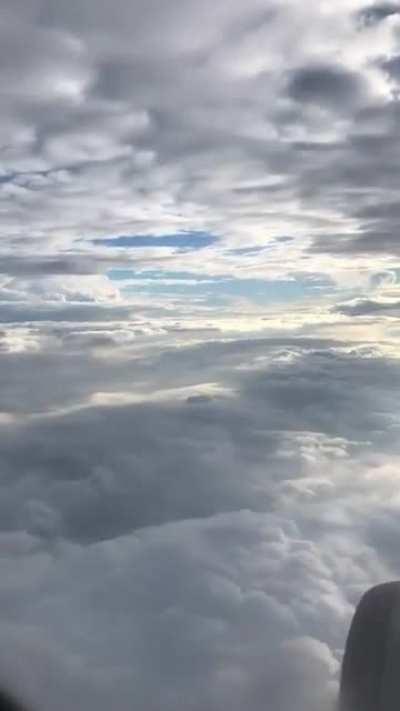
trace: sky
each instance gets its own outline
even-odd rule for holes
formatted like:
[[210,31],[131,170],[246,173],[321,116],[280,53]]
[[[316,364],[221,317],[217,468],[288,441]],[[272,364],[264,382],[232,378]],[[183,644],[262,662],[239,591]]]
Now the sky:
[[400,576],[400,391],[400,210],[398,201],[400,152],[400,5],[395,2],[270,0],[2,0],[0,11],[0,640],[0,681],[35,711],[224,711],[334,711],[343,649],[355,604],[369,586]]

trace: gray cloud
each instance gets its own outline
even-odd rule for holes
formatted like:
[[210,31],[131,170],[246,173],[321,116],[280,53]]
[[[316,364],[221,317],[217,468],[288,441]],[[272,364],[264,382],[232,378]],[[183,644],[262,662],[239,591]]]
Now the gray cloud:
[[[179,383],[216,380],[232,393],[209,398],[193,396],[189,407],[185,397],[169,395],[164,401],[115,405],[95,404],[76,410],[22,418],[0,424],[0,453],[2,472],[0,551],[6,560],[12,583],[0,585],[2,635],[9,642],[0,656],[0,667],[12,685],[14,658],[30,659],[33,678],[40,662],[43,685],[34,684],[29,675],[21,673],[17,685],[26,698],[46,709],[58,699],[66,710],[76,694],[90,709],[111,703],[123,710],[133,703],[145,708],[179,708],[184,698],[191,708],[264,708],[266,698],[273,699],[276,708],[289,711],[295,700],[303,711],[334,705],[340,654],[354,602],[367,585],[389,575],[396,563],[390,530],[398,507],[388,494],[396,481],[383,473],[400,451],[393,417],[397,409],[398,362],[366,349],[304,339],[261,340],[225,343],[213,342],[159,355],[146,365],[147,355],[135,362],[135,379],[153,374],[153,390],[159,377],[170,388]],[[58,357],[58,371],[73,387],[73,399],[104,386],[128,392],[132,362],[97,365],[81,353],[74,372]],[[49,405],[56,389],[57,373],[43,357],[34,374],[32,356],[27,356],[25,368],[40,391],[46,379]],[[20,355],[3,360],[2,373],[10,379]],[[19,376],[15,374],[10,391],[20,401]],[[371,478],[381,468],[381,485]],[[34,404],[33,390],[26,401]]]
[[[174,231],[186,226],[226,233],[234,228],[250,236],[256,223],[279,238],[273,212],[267,214],[255,186],[268,174],[280,179],[268,181],[264,190],[275,198],[276,216],[283,214],[294,197],[299,207],[292,224],[294,232],[315,204],[340,218],[351,219],[353,208],[362,207],[362,193],[349,201],[348,192],[368,177],[383,188],[382,175],[397,158],[389,153],[365,166],[367,150],[353,138],[372,130],[396,109],[371,91],[370,60],[378,59],[370,54],[358,69],[350,62],[351,45],[344,47],[345,62],[337,63],[338,51],[322,51],[324,41],[318,41],[320,56],[311,63],[309,47],[327,32],[322,15],[311,9],[281,6],[266,10],[255,0],[245,9],[239,2],[217,10],[208,2],[202,5],[174,3],[166,13],[159,3],[128,3],[119,0],[115,12],[90,1],[67,9],[58,3],[28,4],[23,13],[8,6],[4,48],[6,97],[1,124],[5,143],[0,199],[5,206],[4,225],[8,246],[26,238],[24,224],[44,254],[60,244],[71,247],[71,239],[149,232],[163,234],[167,222]],[[363,14],[376,17],[392,13],[393,5],[374,5]],[[337,43],[347,42],[342,23],[348,22],[346,12],[336,17]],[[319,106],[338,112],[337,121],[345,121],[346,129],[320,114]],[[284,48],[272,38],[285,36],[292,48],[290,59]],[[222,175],[213,181],[216,165],[227,167],[231,182]],[[26,87],[13,79],[15,71],[26,77]],[[365,116],[373,106],[382,116]],[[290,107],[287,102],[287,90],[295,101]],[[313,160],[305,159],[308,144]],[[395,121],[391,146],[396,143]],[[296,26],[296,43],[290,35]]]
[[[397,316],[399,115],[396,86],[398,54],[395,3],[376,3],[361,10],[358,0],[333,4],[327,13],[318,3],[227,2],[94,1],[3,0],[0,36],[1,87],[0,428],[0,635],[0,680],[37,711],[72,708],[161,711],[239,710],[334,711],[342,647],[354,604],[368,586],[398,572],[398,366],[395,340],[380,341],[388,316]],[[161,238],[179,233],[205,233],[217,238],[199,253],[166,247],[136,248],[134,257],[111,247],[119,235]],[[184,288],[195,273],[205,288],[200,295]],[[109,273],[124,268],[126,280]]]
[[398,81],[400,72],[400,57],[397,55],[382,63],[383,69],[387,71],[392,79]]
[[23,256],[13,256],[7,255],[2,258],[0,264],[0,273],[21,277],[36,277],[43,278],[49,275],[92,275],[97,272],[101,273],[108,269],[119,266],[129,264],[128,260],[123,255],[119,258],[109,258],[98,255],[69,255],[65,256],[55,255],[42,255],[39,257],[30,254]]
[[376,2],[376,3],[362,9],[358,14],[359,20],[366,26],[374,25],[381,22],[387,18],[400,13],[400,7],[398,3],[384,2]]
[[7,323],[54,322],[72,321],[73,322],[110,321],[114,322],[119,319],[124,320],[128,318],[131,311],[131,307],[125,306],[116,306],[89,304],[58,306],[51,305],[47,306],[40,304],[30,309],[25,305],[19,305],[7,304],[1,307],[0,316],[0,323]]
[[358,299],[352,302],[341,304],[335,307],[334,311],[351,316],[358,316],[378,314],[384,314],[396,316],[400,314],[400,302],[397,301],[391,302],[376,301],[368,299]]
[[361,77],[339,66],[319,65],[309,65],[295,70],[289,79],[288,86],[288,92],[291,97],[300,103],[309,103],[339,110],[348,110],[348,106],[353,106],[359,102],[363,95],[363,82]]
[[[297,546],[288,522],[274,517],[267,519],[245,511],[203,521],[182,522],[83,550],[72,548],[63,562],[55,560],[42,578],[48,592],[37,599],[37,583],[27,569],[23,579],[35,601],[31,609],[20,607],[22,618],[30,633],[18,639],[18,625],[2,623],[3,638],[7,640],[8,654],[3,652],[3,666],[11,666],[12,650],[27,660],[33,648],[40,649],[42,686],[20,679],[24,694],[49,709],[59,695],[62,709],[68,687],[72,687],[72,695],[104,709],[110,701],[122,708],[129,708],[134,703],[141,707],[174,709],[184,701],[194,710],[206,705],[214,710],[229,702],[237,710],[246,702],[255,708],[262,708],[267,698],[275,700],[277,708],[287,709],[296,695],[300,709],[315,708],[322,702],[328,707],[334,700],[334,680],[337,664],[326,644],[300,634],[310,616],[306,602],[290,582],[290,576],[297,572],[310,577],[315,592],[326,588],[347,615],[346,605],[334,584],[326,580],[317,551]],[[56,643],[40,636],[40,618],[47,618],[47,635],[55,640],[62,637],[71,650],[70,658],[60,659]],[[73,659],[77,633],[84,644],[86,681]],[[315,608],[314,617],[337,621],[339,616],[332,605],[322,603]],[[280,590],[271,582],[279,570],[286,582],[286,596],[279,600]],[[312,698],[307,690],[309,679],[313,674],[318,680]],[[273,563],[270,554],[286,540],[287,554],[275,552]],[[256,581],[251,571],[254,563],[261,566]],[[35,653],[31,661],[33,677],[38,670]],[[284,683],[279,669],[284,661],[287,672]],[[80,632],[74,621],[79,606]],[[40,551],[32,554],[39,564]],[[103,625],[108,616],[113,625]],[[59,679],[62,685],[56,690],[55,681]],[[244,557],[238,559],[238,545]]]

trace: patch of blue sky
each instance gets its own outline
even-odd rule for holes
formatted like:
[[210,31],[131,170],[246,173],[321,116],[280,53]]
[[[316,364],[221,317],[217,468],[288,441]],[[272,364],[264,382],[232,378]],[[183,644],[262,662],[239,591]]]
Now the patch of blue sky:
[[104,247],[131,248],[165,247],[185,250],[198,250],[213,245],[218,241],[218,237],[208,232],[194,231],[184,231],[179,233],[160,235],[142,235],[122,236],[98,239],[93,240],[93,244]]
[[[211,303],[224,303],[236,298],[245,298],[255,303],[260,304],[295,302],[311,296],[316,293],[317,289],[320,295],[322,286],[313,282],[298,280],[289,280],[237,279],[229,277],[214,278],[206,275],[202,276],[186,272],[161,272],[149,271],[138,273],[134,273],[127,270],[114,270],[108,273],[109,278],[115,279],[115,275],[118,271],[123,273],[115,280],[122,282],[120,286],[121,293],[128,298],[137,294],[174,296],[202,297]],[[130,281],[124,286],[124,280]],[[328,285],[324,286],[328,290]]]
[[195,280],[199,282],[206,281],[210,281],[210,277],[205,274],[201,274],[193,272],[177,271],[148,270],[137,272],[131,269],[112,269],[107,272],[107,277],[113,281],[136,280],[155,280],[153,281],[169,279],[185,281],[190,280]]

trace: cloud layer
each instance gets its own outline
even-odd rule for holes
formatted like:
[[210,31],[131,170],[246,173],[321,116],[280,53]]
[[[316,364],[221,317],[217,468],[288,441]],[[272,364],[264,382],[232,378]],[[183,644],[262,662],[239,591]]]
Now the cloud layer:
[[40,708],[70,707],[71,701],[91,707],[189,708],[265,708],[266,702],[276,709],[334,707],[341,654],[353,604],[368,585],[396,574],[398,525],[397,464],[399,458],[396,383],[399,361],[377,349],[313,339],[267,338],[204,342],[184,347],[161,349],[150,364],[147,353],[132,355],[131,346],[112,363],[94,351],[90,357],[67,346],[64,354],[13,352],[3,362],[5,403],[0,440],[2,473],[0,549],[6,573],[0,588],[3,647],[0,655],[2,674],[22,696]]
[[1,89],[0,244],[0,553],[3,571],[0,582],[0,680],[35,709],[186,711],[220,710],[334,711],[344,640],[355,603],[369,585],[398,576],[399,496],[399,222],[398,193],[400,6],[390,2],[368,4],[360,0],[315,3],[242,1],[204,2],[3,0],[0,34]]

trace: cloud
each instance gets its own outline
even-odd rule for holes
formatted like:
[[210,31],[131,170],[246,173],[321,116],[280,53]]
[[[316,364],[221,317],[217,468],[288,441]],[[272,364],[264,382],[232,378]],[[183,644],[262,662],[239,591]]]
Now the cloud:
[[[90,708],[115,707],[190,708],[264,708],[267,697],[278,710],[289,711],[296,698],[299,709],[335,708],[341,651],[354,604],[367,585],[389,576],[399,562],[392,536],[398,508],[395,472],[399,455],[396,425],[398,361],[373,349],[319,340],[284,338],[208,342],[154,353],[150,344],[130,353],[119,348],[114,361],[89,355],[85,341],[63,339],[63,355],[49,339],[46,352],[3,355],[3,408],[11,417],[0,424],[0,452],[2,472],[0,552],[9,573],[0,586],[2,635],[7,642],[0,656],[0,668],[13,689],[15,658],[22,660],[17,685],[26,700],[46,710],[57,702],[67,709],[73,697]],[[110,391],[134,398],[117,405],[98,400],[105,384]],[[215,382],[213,398],[204,395],[210,382]],[[40,672],[43,684],[33,683]],[[133,400],[141,391],[142,402]]]
[[376,2],[376,3],[364,8],[359,12],[358,16],[362,23],[368,26],[377,24],[388,18],[400,14],[400,7],[397,3],[385,2]]
[[387,71],[391,79],[398,83],[400,71],[400,57],[396,55],[392,57],[388,60],[382,63],[382,68]]
[[339,66],[319,65],[312,65],[295,70],[289,79],[288,88],[288,95],[299,103],[312,104],[323,107],[339,110],[347,110],[349,106],[354,106],[363,96],[363,83],[361,77]]
[[352,302],[338,305],[335,309],[336,312],[351,316],[359,316],[377,314],[398,316],[400,307],[400,302],[395,301],[391,302],[383,301],[377,301],[366,299],[359,299]]
[[0,35],[1,87],[0,422],[0,554],[3,574],[0,581],[0,681],[36,709],[70,708],[162,711],[240,709],[284,711],[333,710],[338,690],[338,672],[347,628],[355,603],[367,586],[391,577],[398,571],[398,350],[395,330],[398,313],[398,12],[396,4],[341,0],[333,4],[249,1],[130,2],[3,0]]
[[114,307],[109,305],[101,306],[95,304],[63,305],[60,306],[52,304],[48,306],[38,304],[29,309],[25,304],[21,305],[7,304],[1,307],[0,318],[0,322],[5,323],[59,322],[70,321],[74,322],[109,321],[114,322],[120,318],[125,320],[129,315],[131,310],[129,306]]
[[[48,709],[57,699],[64,708],[67,689],[71,688],[70,696],[105,708],[111,699],[118,708],[128,708],[134,703],[141,707],[173,709],[183,703],[193,709],[208,708],[218,709],[228,702],[237,710],[246,702],[255,708],[262,708],[266,698],[274,699],[277,708],[287,709],[297,693],[300,708],[318,708],[318,703],[332,704],[337,663],[324,643],[314,638],[304,638],[300,631],[309,616],[306,602],[289,581],[296,569],[313,578],[315,591],[327,587],[340,604],[340,594],[332,583],[324,580],[317,553],[297,545],[297,556],[303,553],[308,562],[296,563],[295,544],[285,522],[241,512],[213,518],[202,522],[190,521],[151,530],[86,549],[72,548],[52,563],[40,577],[47,591],[40,599],[36,596],[38,583],[29,569],[24,572],[24,585],[34,598],[33,606],[20,609],[20,625],[1,622],[6,652],[2,653],[4,667],[18,651],[20,660],[30,659],[30,675],[21,675],[20,687],[26,697]],[[333,606],[321,604],[315,608],[314,617],[339,620]],[[61,654],[56,641],[61,635],[71,651],[69,658]],[[84,673],[73,656],[78,644],[85,659]],[[286,591],[285,597],[272,581],[278,570]],[[40,636],[40,618],[47,620],[47,637]],[[313,675],[317,680],[312,697],[308,681]],[[38,566],[42,554],[38,551],[32,554]],[[24,639],[17,636],[23,624],[26,630]],[[42,684],[32,684],[39,673]],[[253,565],[260,570],[254,580]],[[3,602],[10,604],[3,588]],[[31,654],[34,646],[41,653]],[[239,545],[243,556],[237,558]],[[283,684],[282,670],[287,670]]]
[[[241,270],[243,242],[251,248],[293,234],[295,251],[283,242],[277,263],[287,274],[298,269],[298,258],[307,249],[310,232],[321,237],[339,226],[349,236],[354,214],[370,196],[371,182],[384,191],[395,157],[392,149],[376,151],[383,159],[368,161],[362,140],[372,140],[384,120],[389,123],[384,133],[396,145],[396,125],[389,84],[376,62],[395,61],[394,33],[373,22],[360,34],[354,22],[354,12],[376,17],[393,12],[390,3],[363,9],[358,1],[336,8],[329,17],[320,10],[293,2],[271,6],[267,11],[255,0],[245,7],[237,1],[217,10],[208,1],[200,10],[195,3],[174,3],[167,12],[155,1],[144,10],[143,4],[118,1],[115,13],[90,1],[68,11],[59,3],[29,3],[23,12],[8,5],[4,33],[4,104],[0,123],[5,144],[0,199],[4,205],[4,257],[13,260],[16,244],[23,249],[26,264],[40,262],[39,254],[56,256],[44,260],[43,270],[89,271],[95,240],[110,239],[110,235],[154,235],[208,233],[220,238],[205,258],[203,269],[207,272],[222,261]],[[74,250],[78,241],[89,251],[85,258],[65,257],[69,262],[62,264],[59,250]],[[98,255],[92,262],[94,272],[108,268]],[[189,269],[191,255],[180,255],[179,269]],[[320,272],[321,260],[310,261],[310,271]],[[262,272],[262,253],[252,255]],[[23,84],[14,80],[16,71],[25,77]],[[353,189],[364,181],[365,193]],[[161,38],[157,23],[165,23]]]
[[90,254],[75,254],[63,256],[59,255],[48,255],[44,254],[39,256],[29,255],[29,259],[25,256],[15,256],[7,255],[2,258],[0,266],[0,273],[16,277],[43,278],[54,275],[92,275],[97,272],[102,272],[107,268],[117,267],[126,264],[128,260],[124,256],[107,258],[106,256]]

